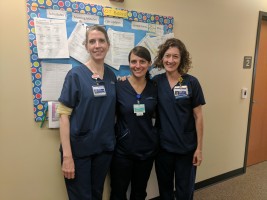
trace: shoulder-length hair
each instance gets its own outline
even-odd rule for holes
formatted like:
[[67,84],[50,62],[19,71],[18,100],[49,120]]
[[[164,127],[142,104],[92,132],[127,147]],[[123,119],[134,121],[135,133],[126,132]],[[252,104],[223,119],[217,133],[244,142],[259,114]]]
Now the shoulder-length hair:
[[163,58],[166,52],[169,48],[174,47],[178,48],[180,52],[180,59],[181,57],[180,63],[178,67],[178,71],[181,75],[186,74],[191,67],[191,60],[190,55],[186,48],[184,44],[181,40],[175,38],[172,38],[168,39],[161,45],[159,47],[158,53],[155,60],[154,65],[155,68],[164,68],[163,62]]

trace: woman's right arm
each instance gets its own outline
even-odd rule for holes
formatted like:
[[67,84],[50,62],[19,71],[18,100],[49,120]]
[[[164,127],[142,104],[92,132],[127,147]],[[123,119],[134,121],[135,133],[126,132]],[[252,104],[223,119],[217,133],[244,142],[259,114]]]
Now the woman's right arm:
[[69,115],[63,114],[61,114],[60,117],[60,137],[62,148],[63,154],[62,171],[65,178],[70,179],[74,179],[75,175],[75,167],[72,152],[70,142],[70,124]]

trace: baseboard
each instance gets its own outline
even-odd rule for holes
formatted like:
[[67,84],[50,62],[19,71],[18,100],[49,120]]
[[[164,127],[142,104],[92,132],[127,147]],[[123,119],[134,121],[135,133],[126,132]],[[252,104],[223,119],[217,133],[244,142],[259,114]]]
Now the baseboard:
[[[207,179],[203,181],[197,182],[195,185],[195,190],[202,189],[202,188],[210,186],[215,184],[226,180],[245,173],[245,168],[240,168],[217,176]],[[160,197],[156,197],[151,199],[149,200],[160,200]]]
[[245,173],[245,168],[241,168],[234,170],[217,176],[207,179],[203,181],[197,182],[195,185],[195,190],[196,190],[212,185],[226,180],[232,178],[236,176],[241,175]]

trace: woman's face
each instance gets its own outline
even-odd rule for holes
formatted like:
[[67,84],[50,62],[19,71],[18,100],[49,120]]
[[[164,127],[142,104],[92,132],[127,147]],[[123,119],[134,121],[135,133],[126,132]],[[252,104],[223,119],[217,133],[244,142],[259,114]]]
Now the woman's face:
[[178,48],[176,47],[170,47],[165,53],[162,60],[163,62],[164,67],[167,73],[168,72],[172,72],[177,71],[178,68],[180,64],[181,59],[180,54],[180,52]]
[[92,59],[96,61],[103,61],[109,49],[109,45],[106,39],[104,34],[100,31],[96,30],[91,30],[93,31],[88,32],[88,43],[86,44],[86,48]]
[[151,64],[151,62],[150,62],[145,59],[135,55],[136,54],[131,53],[130,58],[130,64],[129,62],[130,68],[132,75],[133,76],[136,78],[141,78],[146,76],[146,73]]

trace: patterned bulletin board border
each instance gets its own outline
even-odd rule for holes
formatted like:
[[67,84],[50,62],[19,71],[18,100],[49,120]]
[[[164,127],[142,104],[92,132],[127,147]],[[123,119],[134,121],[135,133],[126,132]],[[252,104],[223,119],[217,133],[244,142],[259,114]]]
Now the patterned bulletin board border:
[[[95,15],[102,17],[104,17],[103,9],[108,7],[104,7],[100,5],[88,4],[81,2],[72,1],[48,0],[27,0],[28,25],[29,41],[31,65],[32,83],[33,98],[34,110],[34,117],[35,121],[41,121],[47,108],[47,102],[42,102],[42,93],[41,89],[42,79],[42,68],[40,64],[37,53],[37,45],[35,33],[34,20],[35,17],[40,17],[40,14],[38,8],[60,10],[64,10],[64,11],[77,13]],[[168,16],[164,16],[134,11],[127,11],[128,16],[125,20],[142,22],[156,24],[165,25],[167,29],[167,33],[172,32],[174,20],[173,17]],[[122,8],[117,10],[123,10]]]

